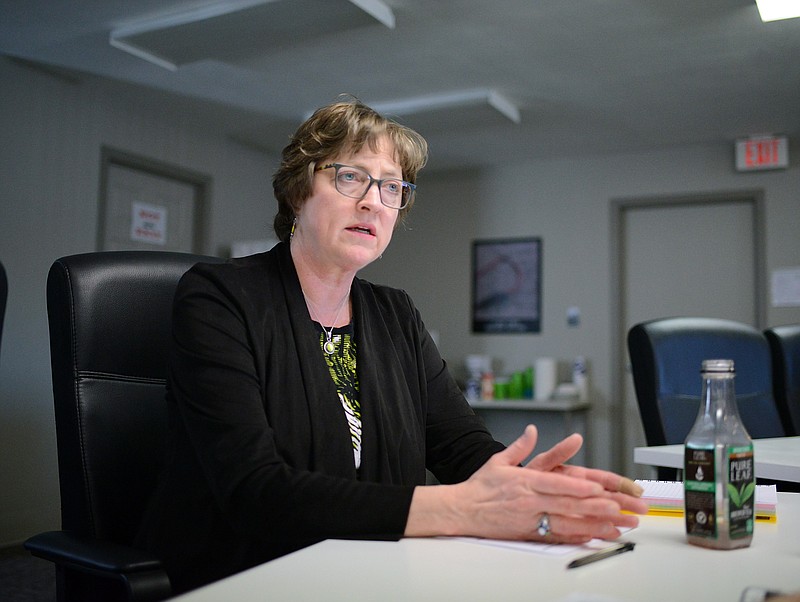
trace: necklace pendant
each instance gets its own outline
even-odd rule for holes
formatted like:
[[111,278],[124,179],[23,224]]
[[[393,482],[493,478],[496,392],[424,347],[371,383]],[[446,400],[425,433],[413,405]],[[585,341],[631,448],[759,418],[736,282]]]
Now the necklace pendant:
[[323,351],[324,350],[326,354],[330,355],[334,354],[336,350],[336,346],[333,342],[333,341],[329,339],[324,343],[323,347]]

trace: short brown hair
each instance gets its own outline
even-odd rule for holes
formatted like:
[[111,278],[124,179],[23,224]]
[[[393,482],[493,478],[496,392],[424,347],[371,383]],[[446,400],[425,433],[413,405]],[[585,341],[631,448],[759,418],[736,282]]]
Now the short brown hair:
[[[417,172],[426,164],[428,151],[427,143],[423,137],[413,130],[381,115],[357,99],[348,99],[319,108],[297,129],[290,142],[283,150],[281,163],[273,177],[273,191],[279,207],[274,220],[274,229],[280,241],[288,240],[296,213],[311,194],[314,169],[318,163],[345,153],[358,153],[367,143],[374,151],[381,136],[386,135],[394,148],[395,157],[402,170],[403,179],[412,183],[416,182]],[[412,203],[400,210],[398,224],[402,221],[413,205],[413,198]]]

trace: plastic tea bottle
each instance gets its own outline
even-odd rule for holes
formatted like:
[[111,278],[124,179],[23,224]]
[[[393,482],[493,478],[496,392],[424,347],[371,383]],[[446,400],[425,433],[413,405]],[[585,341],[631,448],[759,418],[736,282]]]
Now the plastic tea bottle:
[[734,365],[732,360],[704,360],[702,364],[703,387],[699,414],[685,442],[684,475],[685,517],[688,543],[715,549],[731,549],[749,546],[752,540],[755,503],[755,481],[753,448],[752,441],[740,419],[736,402],[734,386]]

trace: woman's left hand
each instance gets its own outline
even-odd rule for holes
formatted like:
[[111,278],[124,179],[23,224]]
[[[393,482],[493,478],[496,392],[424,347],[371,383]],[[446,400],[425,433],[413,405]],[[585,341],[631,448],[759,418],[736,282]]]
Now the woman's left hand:
[[531,469],[550,472],[556,472],[579,478],[589,479],[600,484],[608,491],[612,493],[619,493],[637,498],[641,496],[643,490],[640,486],[630,479],[608,471],[568,465],[564,464],[580,450],[583,442],[582,436],[576,433],[564,439],[546,451],[538,454],[530,460],[526,467]]
[[461,535],[500,539],[535,540],[556,543],[581,543],[594,538],[613,539],[619,536],[622,529],[636,526],[639,520],[633,515],[647,513],[647,504],[639,498],[640,490],[632,481],[608,471],[570,466],[564,463],[576,454],[583,442],[579,434],[570,436],[546,451],[537,455],[525,466],[519,466],[532,453],[538,438],[536,426],[528,425],[523,434],[504,450],[495,454],[466,481],[452,485],[420,486],[415,488],[405,532],[406,536]]

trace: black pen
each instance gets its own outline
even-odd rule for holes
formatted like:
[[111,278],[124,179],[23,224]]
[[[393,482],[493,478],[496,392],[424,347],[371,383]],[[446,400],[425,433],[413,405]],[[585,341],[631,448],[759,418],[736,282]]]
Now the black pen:
[[567,566],[568,569],[575,568],[626,552],[634,550],[635,543],[631,542],[626,542],[624,543],[620,543],[598,551],[576,559],[570,562]]

